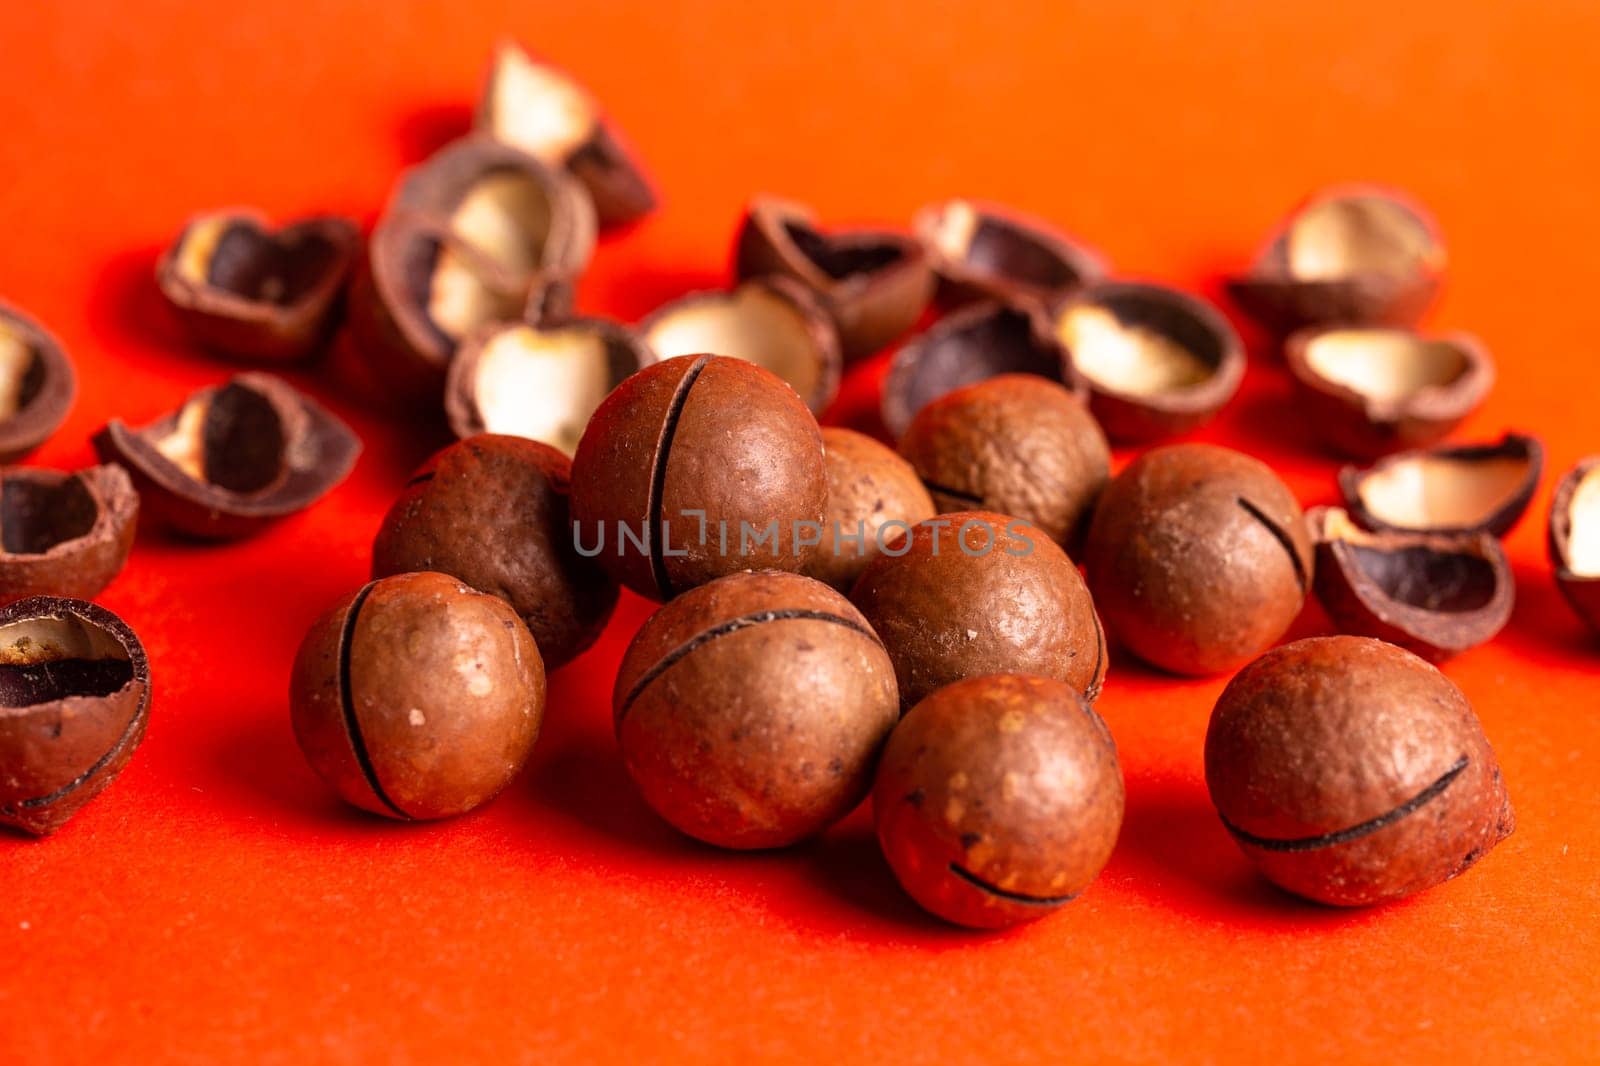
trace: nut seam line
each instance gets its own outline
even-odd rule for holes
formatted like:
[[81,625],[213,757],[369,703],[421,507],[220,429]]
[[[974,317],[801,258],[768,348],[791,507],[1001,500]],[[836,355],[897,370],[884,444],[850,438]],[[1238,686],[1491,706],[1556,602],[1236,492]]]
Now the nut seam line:
[[655,454],[655,461],[647,494],[646,511],[651,527],[648,531],[651,570],[658,591],[664,600],[673,597],[674,591],[666,567],[664,554],[665,524],[662,513],[665,482],[669,455],[681,415],[691,389],[710,360],[711,356],[702,354],[685,374],[676,387],[664,420],[662,432]]
[[380,801],[399,817],[410,820],[411,816],[399,807],[386,793],[379,780],[364,741],[355,712],[350,680],[350,660],[355,630],[361,609],[377,582],[371,582],[358,592],[347,613],[341,634],[339,649],[338,682],[341,704],[347,735],[359,768],[366,782]]

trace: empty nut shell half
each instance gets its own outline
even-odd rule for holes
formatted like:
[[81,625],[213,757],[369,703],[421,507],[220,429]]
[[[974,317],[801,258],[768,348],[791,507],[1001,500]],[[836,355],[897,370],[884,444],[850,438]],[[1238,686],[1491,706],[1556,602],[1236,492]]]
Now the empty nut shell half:
[[842,364],[838,336],[831,319],[808,289],[789,278],[775,275],[749,279],[729,292],[707,291],[688,294],[657,309],[640,324],[639,332],[651,351],[663,359],[704,352],[748,360],[770,371],[794,388],[815,414],[821,414],[838,394]]
[[452,430],[462,439],[485,432],[522,437],[548,444],[571,457],[592,413],[620,382],[655,358],[633,331],[614,321],[598,318],[571,318],[552,325],[506,324],[488,326],[469,337],[461,346],[449,369],[444,405]]
[[1091,409],[1109,437],[1120,442],[1146,442],[1175,436],[1205,424],[1235,395],[1244,375],[1245,355],[1241,340],[1226,319],[1202,299],[1162,286],[1132,283],[1108,283],[1092,287],[1058,304],[1051,315],[1054,331],[1088,390]]
[[901,346],[892,358],[883,386],[881,413],[888,432],[898,441],[924,406],[955,390],[1003,374],[1032,373],[1079,391],[1078,379],[1071,373],[1068,354],[1052,334],[1042,312],[993,302],[970,306],[950,314]]
[[65,420],[76,394],[76,373],[57,340],[43,327],[14,308],[0,302],[0,463],[13,463],[35,451]]
[[0,469],[0,602],[41,595],[91,600],[119,574],[127,559],[135,536],[139,499],[124,468],[109,463],[72,473],[28,466]]
[[138,430],[114,419],[95,436],[94,445],[103,461],[121,463],[131,474],[146,513],[174,531],[198,538],[222,540],[239,538],[312,504],[347,477],[361,448],[360,441],[341,420],[276,377],[251,372],[193,393],[181,408]]
[[1312,428],[1332,447],[1356,458],[1374,458],[1406,448],[1426,447],[1442,439],[1483,402],[1494,382],[1494,366],[1486,350],[1471,336],[1459,333],[1430,339],[1406,330],[1340,328],[1299,332],[1285,343],[1285,356]]
[[295,222],[274,231],[255,211],[235,210],[204,214],[191,219],[157,265],[157,285],[187,332],[200,344],[221,354],[246,361],[281,362],[302,358],[314,352],[328,334],[359,245],[360,233],[354,222],[338,217],[318,217]]
[[759,197],[749,205],[736,239],[735,272],[739,281],[771,273],[792,277],[812,291],[834,320],[845,359],[857,358],[879,350],[912,328],[924,311],[932,295],[935,279],[924,245],[906,233],[859,229],[825,232],[818,228],[812,211],[800,205],[770,197]]
[[1488,533],[1442,534],[1390,532],[1368,533],[1356,526],[1341,508],[1313,508],[1306,517],[1317,551],[1315,587],[1320,600],[1340,632],[1386,640],[1435,663],[1491,640],[1508,623],[1514,603],[1514,580],[1510,564],[1498,540]]
[[1499,442],[1446,445],[1392,455],[1365,469],[1346,467],[1339,473],[1339,483],[1351,516],[1366,529],[1454,534],[1484,531],[1502,537],[1515,527],[1532,500],[1543,469],[1544,448],[1537,438],[1509,432]]
[[40,836],[56,831],[119,774],[144,736],[150,700],[150,669],[140,640],[120,618],[102,607],[76,599],[43,596],[20,600],[0,610],[0,822]]
[[498,46],[477,108],[476,128],[535,157],[550,166],[566,169],[587,191],[602,225],[623,224],[649,213],[658,203],[653,187],[628,150],[616,136],[596,100],[566,72],[535,60],[517,44],[507,41]]
[[1418,206],[1396,191],[1372,186],[1348,186],[1325,189],[1297,208],[1274,236],[1248,273],[1230,278],[1227,289],[1234,300],[1266,328],[1283,336],[1307,326],[1336,325],[1412,326],[1436,296],[1447,255],[1432,219]]
[[1590,456],[1582,461],[1561,480],[1554,495],[1548,530],[1548,548],[1558,585],[1578,615],[1600,632],[1600,456]]
[[963,199],[952,199],[923,208],[913,219],[913,230],[928,249],[939,281],[939,300],[949,307],[986,299],[1045,305],[1068,293],[1100,281],[1105,276],[1105,265],[1097,253],[1063,235],[1048,223],[994,205]]

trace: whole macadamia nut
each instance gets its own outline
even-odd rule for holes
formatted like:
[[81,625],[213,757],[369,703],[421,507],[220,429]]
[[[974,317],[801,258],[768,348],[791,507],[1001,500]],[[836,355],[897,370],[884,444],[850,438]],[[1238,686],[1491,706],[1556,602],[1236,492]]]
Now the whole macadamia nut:
[[1205,777],[1218,814],[1245,854],[1269,880],[1297,895],[1328,904],[1354,907],[1398,899],[1457,876],[1514,830],[1514,817],[1494,754],[1466,698],[1452,682],[1423,660],[1392,645],[1364,637],[1339,636],[1304,640],[1276,649],[1247,666],[1227,687],[1213,711],[1205,743]]
[[370,583],[313,624],[299,651],[291,678],[290,705],[295,737],[313,769],[349,804],[396,819],[435,819],[470,811],[499,793],[523,767],[538,735],[545,703],[545,673],[536,644],[517,614],[501,599],[472,590],[451,575],[425,572],[396,575]]
[[1012,516],[976,511],[945,515],[920,523],[869,565],[850,597],[882,640],[894,663],[903,705],[909,707],[941,687],[969,677],[998,673],[1026,673],[1063,680],[1091,701],[1098,697],[1106,666],[1104,634],[1087,588],[1069,557],[1041,531]]
[[1112,634],[1141,659],[1175,674],[1206,675],[1226,672],[1249,660],[1280,638],[1298,616],[1309,588],[1314,553],[1299,505],[1287,487],[1265,464],[1235,451],[1207,444],[1180,444],[1153,449],[1136,460],[1112,481],[1097,506],[1084,553],[1089,586]]
[[547,669],[558,668],[589,647],[599,636],[617,603],[618,588],[593,560],[582,557],[574,546],[568,504],[570,461],[553,447],[518,437],[486,434],[469,438],[437,453],[412,477],[384,520],[373,546],[373,578],[414,571],[440,571],[508,602],[528,626]]
[[822,539],[805,572],[847,594],[884,544],[899,537],[909,527],[934,516],[937,508],[913,468],[890,449],[863,434],[841,428],[822,428],[830,500],[823,524]]
[[661,609],[642,627],[621,663],[613,699],[616,733],[627,769],[646,801],[679,831],[720,847],[747,849],[783,846],[816,834],[852,810],[868,792],[875,758],[899,714],[893,664],[867,623],[843,596],[817,581],[794,574],[768,571],[734,574],[692,590]]
[[883,852],[902,886],[927,910],[954,923],[980,928],[1000,928],[1034,920],[1071,901],[1097,876],[1112,854],[1124,813],[1124,786],[1113,740],[1103,721],[1074,688],[1060,681],[1015,674],[972,678],[941,689],[914,707],[892,733],[877,773],[872,802]]

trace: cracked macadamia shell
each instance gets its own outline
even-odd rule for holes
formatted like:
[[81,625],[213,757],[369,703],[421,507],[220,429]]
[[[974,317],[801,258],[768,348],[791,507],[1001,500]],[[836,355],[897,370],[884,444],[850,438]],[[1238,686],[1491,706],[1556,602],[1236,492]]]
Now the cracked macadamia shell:
[[826,426],[822,430],[829,492],[822,539],[805,572],[847,594],[872,560],[880,556],[882,546],[937,513],[935,504],[910,464],[878,441],[847,429]]
[[570,461],[552,447],[516,437],[485,434],[461,441],[436,454],[413,476],[386,516],[373,545],[373,578],[414,571],[440,571],[509,603],[527,625],[549,671],[562,666],[595,643],[617,603],[618,587],[594,562],[579,555],[573,542],[569,508]]
[[72,407],[76,394],[76,372],[57,339],[38,323],[10,305],[0,302],[0,463],[12,464],[31,454],[59,428]]
[[1141,659],[1172,673],[1201,676],[1226,672],[1249,660],[1279,639],[1299,614],[1310,586],[1313,563],[1312,547],[1299,505],[1287,487],[1265,464],[1238,452],[1208,444],[1177,444],[1151,449],[1132,463],[1107,487],[1096,510],[1085,553],[1088,582],[1111,634]]
[[1544,449],[1538,438],[1509,432],[1497,442],[1449,444],[1392,455],[1365,469],[1344,467],[1337,478],[1348,509],[1356,521],[1366,529],[1443,534],[1486,532],[1501,538],[1510,532],[1522,517],[1536,492],[1543,467]]
[[1007,374],[957,389],[922,407],[899,443],[900,454],[917,470],[941,512],[982,509],[1008,514],[1030,522],[1059,543],[1068,545],[1079,535],[1110,476],[1110,448],[1101,429],[1080,399],[1062,386],[1031,374]]
[[1401,898],[1457,876],[1513,831],[1515,820],[1494,754],[1469,703],[1455,684],[1416,656],[1375,639],[1341,636],[1303,640],[1275,650],[1245,668],[1227,687],[1213,711],[1205,742],[1205,775],[1213,803],[1231,835],[1264,876],[1286,890],[1314,901],[1341,906],[1363,906]]
[[32,467],[0,468],[0,602],[41,595],[91,600],[120,573],[133,546],[140,500],[126,471],[115,463],[68,472]]
[[1104,722],[1074,688],[1060,681],[1031,676],[997,675],[968,679],[938,690],[914,707],[892,733],[878,769],[873,795],[877,832],[884,854],[901,885],[923,908],[951,922],[977,928],[1001,928],[1039,919],[1071,901],[1092,882],[1108,861],[1118,836],[1124,811],[1124,787],[1114,743]]
[[1594,629],[1600,633],[1600,456],[1591,456],[1581,461],[1563,477],[1555,492],[1548,524],[1548,550],[1558,586],[1576,613]]
[[734,574],[692,590],[659,610],[639,631],[620,665],[613,700],[615,728],[627,770],[649,805],[683,833],[721,847],[748,849],[785,846],[820,832],[856,807],[869,790],[874,760],[900,713],[893,664],[863,617],[843,596],[814,580],[793,574],[766,571]]
[[443,818],[467,812],[496,796],[521,770],[537,738],[545,706],[546,676],[534,639],[509,605],[443,574],[425,572],[395,575],[367,585],[316,622],[300,647],[290,683],[290,709],[295,736],[310,765],[348,804],[402,821]]
[[42,596],[18,601],[0,609],[0,822],[40,837],[53,832],[108,786],[123,768],[145,735],[151,694],[149,665],[139,639],[119,617],[96,605],[76,599]]
[[1070,239],[1046,222],[993,204],[954,198],[922,209],[913,220],[913,229],[927,248],[939,280],[939,301],[950,308],[978,300],[997,299],[1009,303],[1046,304],[1063,295],[1102,280],[1106,265],[1097,253]]
[[702,354],[665,360],[630,377],[600,404],[580,443],[572,470],[572,506],[580,552],[593,558],[620,583],[643,595],[662,600],[730,573],[756,568],[800,571],[812,558],[819,543],[828,490],[822,440],[816,421],[795,391],[771,373],[743,360]]
[[884,644],[894,662],[903,704],[908,708],[942,686],[970,677],[996,673],[1026,673],[1063,680],[1092,702],[1098,697],[1106,668],[1105,641],[1095,606],[1075,565],[1047,535],[1014,516],[978,511],[943,515],[922,523],[888,546],[867,568],[850,596]]

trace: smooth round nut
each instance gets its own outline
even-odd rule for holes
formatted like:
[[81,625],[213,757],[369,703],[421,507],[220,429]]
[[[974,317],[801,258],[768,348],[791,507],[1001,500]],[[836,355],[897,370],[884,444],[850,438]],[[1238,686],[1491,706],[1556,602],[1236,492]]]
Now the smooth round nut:
[[1494,754],[1466,698],[1452,682],[1421,659],[1392,645],[1364,637],[1338,636],[1303,640],[1270,652],[1248,666],[1227,687],[1213,711],[1205,742],[1205,777],[1218,814],[1245,854],[1269,880],[1297,895],[1328,904],[1356,907],[1400,898],[1455,877],[1513,831],[1514,817]]
[[946,515],[923,522],[892,544],[868,567],[850,597],[880,637],[894,663],[903,705],[908,708],[941,687],[969,677],[1000,673],[1024,673],[1063,680],[1092,702],[1098,696],[1106,668],[1105,641],[1093,601],[1077,569],[1064,552],[1042,532],[1012,516],[976,511]]
[[517,437],[486,434],[466,439],[437,453],[418,470],[388,513],[374,542],[372,575],[375,579],[409,571],[443,572],[509,603],[527,626],[539,648],[544,667],[553,670],[570,661],[596,641],[618,602],[618,586],[592,561],[581,556],[574,547],[568,504],[570,461],[552,446]]
[[370,583],[317,621],[304,639],[293,667],[289,705],[296,738],[310,765],[346,802],[369,811],[402,820],[444,818],[471,810],[498,794],[522,769],[537,739],[545,704],[545,671],[532,636],[509,605],[441,573],[399,574]]
[[881,554],[882,544],[899,536],[904,529],[934,516],[937,509],[915,470],[892,450],[869,437],[847,429],[826,426],[822,430],[830,500],[823,521],[822,541],[805,572],[847,594],[872,560]]
[[743,849],[780,847],[817,834],[857,806],[870,787],[873,764],[899,713],[893,664],[865,620],[844,597],[811,578],[767,570],[735,574],[694,589],[661,609],[639,632],[621,663],[613,698],[615,729],[628,772],[651,807],[680,831],[713,845]]
[[1060,681],[1016,674],[971,678],[939,690],[912,709],[892,734],[878,769],[873,798],[878,836],[885,855],[899,882],[925,909],[954,923],[981,928],[1000,928],[1038,919],[1072,900],[1100,873],[1113,851],[1124,813],[1124,787],[1114,743],[1103,721],[1074,688]]
[[1233,670],[1277,641],[1298,616],[1309,588],[1313,564],[1312,547],[1299,505],[1287,487],[1265,464],[1235,451],[1207,444],[1181,444],[1152,449],[1131,464],[1108,486],[1096,510],[1084,552],[1089,586],[1112,634],[1141,659],[1172,673],[1204,676]]

